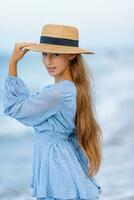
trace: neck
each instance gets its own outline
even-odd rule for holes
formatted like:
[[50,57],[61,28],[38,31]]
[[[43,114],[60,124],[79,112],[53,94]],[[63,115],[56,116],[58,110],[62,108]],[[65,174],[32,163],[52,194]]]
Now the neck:
[[68,80],[73,81],[71,77],[66,76],[66,77],[55,78],[55,83],[65,80]]
[[68,80],[73,81],[71,74],[72,73],[68,70],[64,71],[64,72],[61,76],[61,74],[55,77],[55,83],[65,80]]

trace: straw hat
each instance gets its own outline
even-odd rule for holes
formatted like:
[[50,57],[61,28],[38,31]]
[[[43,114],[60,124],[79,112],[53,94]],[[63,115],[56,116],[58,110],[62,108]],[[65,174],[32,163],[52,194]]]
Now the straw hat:
[[38,44],[33,44],[35,45],[25,47],[25,49],[31,50],[34,51],[52,53],[62,53],[69,54],[67,53],[82,54],[94,54],[94,52],[90,50],[86,50],[79,47],[79,32],[77,28],[73,26],[63,25],[51,24],[47,24],[43,26],[40,39],[40,43]]

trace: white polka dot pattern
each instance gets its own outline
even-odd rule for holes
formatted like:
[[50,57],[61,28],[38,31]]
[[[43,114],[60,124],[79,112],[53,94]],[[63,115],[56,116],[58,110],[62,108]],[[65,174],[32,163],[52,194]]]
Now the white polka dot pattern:
[[35,130],[34,139],[33,166],[32,180],[31,182],[32,196],[37,198],[37,200],[64,199],[79,199],[98,200],[101,192],[101,188],[94,177],[89,177],[86,175],[88,163],[87,159],[77,141],[75,130],[76,99],[76,95],[77,91],[75,85],[72,81],[65,80],[55,84],[50,84],[34,94],[32,94],[24,82],[18,77],[8,75],[6,78],[3,90],[3,102],[5,115],[9,116],[28,126],[32,126]]

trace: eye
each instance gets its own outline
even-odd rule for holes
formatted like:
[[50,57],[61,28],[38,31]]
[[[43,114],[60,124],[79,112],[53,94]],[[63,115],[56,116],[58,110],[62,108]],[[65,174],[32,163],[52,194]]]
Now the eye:
[[58,53],[54,53],[55,56],[59,56],[59,54]]
[[45,56],[48,54],[44,52],[43,51],[42,55]]

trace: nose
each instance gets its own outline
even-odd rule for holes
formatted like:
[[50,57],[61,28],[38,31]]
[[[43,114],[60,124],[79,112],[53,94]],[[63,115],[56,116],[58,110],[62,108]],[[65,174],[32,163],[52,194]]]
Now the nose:
[[47,54],[45,58],[46,64],[49,65],[52,63],[52,58],[50,54]]

